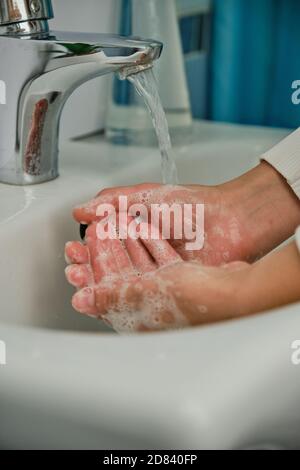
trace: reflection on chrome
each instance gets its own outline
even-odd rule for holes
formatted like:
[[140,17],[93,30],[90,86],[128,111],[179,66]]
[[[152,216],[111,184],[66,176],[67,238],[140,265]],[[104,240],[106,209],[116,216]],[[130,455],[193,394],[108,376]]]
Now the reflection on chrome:
[[49,31],[48,20],[53,17],[51,0],[0,0],[0,60],[1,64],[0,75],[1,90],[0,95],[0,140],[1,144],[0,163],[0,181],[20,185],[32,184],[50,180],[58,176],[58,140],[60,116],[64,105],[69,97],[76,88],[90,79],[112,72],[118,72],[126,76],[149,67],[160,56],[162,44],[155,41],[136,38],[123,38],[115,35],[57,32]]

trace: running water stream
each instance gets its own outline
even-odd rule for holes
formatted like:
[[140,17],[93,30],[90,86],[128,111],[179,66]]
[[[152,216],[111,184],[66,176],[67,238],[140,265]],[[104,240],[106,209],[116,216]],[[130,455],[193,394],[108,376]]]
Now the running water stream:
[[156,134],[161,155],[162,179],[164,184],[170,184],[174,185],[178,184],[178,179],[177,170],[174,158],[174,153],[172,147],[167,120],[160,98],[158,91],[155,77],[152,68],[147,70],[128,76],[128,80],[133,84],[137,92],[143,99],[150,113],[154,128]]

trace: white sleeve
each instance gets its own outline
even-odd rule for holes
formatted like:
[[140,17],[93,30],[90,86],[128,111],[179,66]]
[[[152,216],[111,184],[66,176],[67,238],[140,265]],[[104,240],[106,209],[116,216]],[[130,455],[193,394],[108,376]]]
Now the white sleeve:
[[263,154],[261,158],[270,164],[285,178],[299,199],[300,199],[300,128],[292,133],[275,146]]
[[300,226],[296,229],[295,236],[295,241],[299,252],[300,254]]

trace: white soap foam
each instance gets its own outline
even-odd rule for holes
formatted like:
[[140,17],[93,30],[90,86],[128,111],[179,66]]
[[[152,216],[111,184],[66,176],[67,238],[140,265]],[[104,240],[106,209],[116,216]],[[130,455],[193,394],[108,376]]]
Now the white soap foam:
[[133,333],[143,328],[147,330],[159,330],[165,328],[181,328],[190,325],[184,314],[180,311],[174,298],[169,293],[167,289],[171,282],[156,279],[155,290],[148,291],[144,291],[141,296],[140,303],[136,308],[129,304],[127,298],[127,291],[130,284],[124,284],[120,292],[119,303],[109,310],[104,317],[118,333]]

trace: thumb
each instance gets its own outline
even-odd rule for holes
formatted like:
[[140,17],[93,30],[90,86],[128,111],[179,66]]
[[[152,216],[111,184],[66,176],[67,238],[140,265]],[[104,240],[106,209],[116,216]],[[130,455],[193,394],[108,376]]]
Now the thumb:
[[72,305],[74,309],[81,313],[89,315],[98,318],[111,312],[122,312],[125,308],[127,312],[138,309],[143,298],[143,292],[144,290],[142,281],[136,280],[136,279],[130,282],[125,282],[121,280],[114,283],[101,283],[97,286],[84,288],[75,293],[72,299]]
[[149,201],[155,192],[155,189],[161,185],[149,183],[150,184],[144,184],[127,187],[121,187],[105,189],[99,193],[96,197],[85,203],[74,208],[73,213],[73,217],[78,223],[89,224],[99,219],[97,216],[97,209],[100,204],[110,204],[117,210],[119,210],[119,196],[127,196],[128,206],[137,203],[142,203],[149,206],[152,202]]

